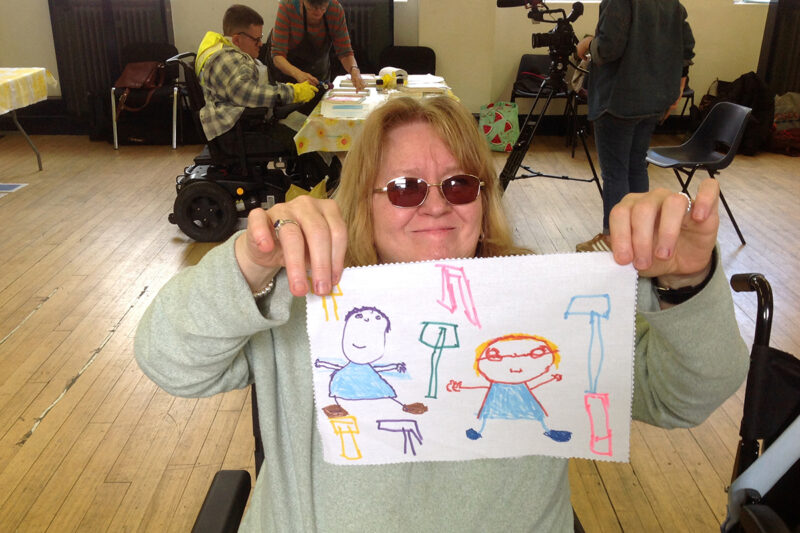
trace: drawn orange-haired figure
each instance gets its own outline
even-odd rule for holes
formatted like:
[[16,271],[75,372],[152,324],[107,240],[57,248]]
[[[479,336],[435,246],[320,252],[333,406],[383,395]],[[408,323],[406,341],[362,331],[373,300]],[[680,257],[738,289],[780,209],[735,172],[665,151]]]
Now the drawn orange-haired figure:
[[488,389],[477,416],[482,422],[479,431],[469,427],[465,435],[473,441],[482,437],[488,419],[525,420],[537,420],[544,428],[544,435],[558,442],[565,442],[571,439],[572,433],[568,431],[550,430],[545,421],[547,413],[532,391],[545,384],[563,379],[561,374],[550,372],[558,368],[560,356],[557,346],[546,338],[529,334],[515,333],[496,338],[483,343],[476,348],[476,357],[474,365],[477,374],[488,381],[488,386],[465,386],[459,381],[451,380],[447,386],[447,391],[458,392],[464,389]]

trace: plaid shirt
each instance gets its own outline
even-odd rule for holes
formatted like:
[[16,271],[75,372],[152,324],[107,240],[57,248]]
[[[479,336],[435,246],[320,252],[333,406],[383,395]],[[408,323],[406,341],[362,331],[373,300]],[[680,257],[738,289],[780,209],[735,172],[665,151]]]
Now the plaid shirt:
[[236,47],[224,46],[221,50],[213,54],[202,67],[200,78],[206,104],[199,112],[206,138],[210,140],[232,129],[246,107],[271,107],[291,103],[294,97],[294,90],[286,84],[271,85],[265,82],[259,83],[259,72],[256,60]]

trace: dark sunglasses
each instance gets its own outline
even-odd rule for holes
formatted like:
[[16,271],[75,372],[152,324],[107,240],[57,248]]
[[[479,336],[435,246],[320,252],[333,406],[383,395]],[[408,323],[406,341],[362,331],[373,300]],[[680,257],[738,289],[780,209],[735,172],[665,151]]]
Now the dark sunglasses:
[[424,179],[415,177],[400,177],[390,180],[384,188],[376,188],[373,192],[386,192],[390,203],[396,207],[407,208],[417,207],[423,204],[427,196],[430,187],[439,187],[445,199],[452,205],[462,205],[471,203],[478,197],[481,187],[485,184],[478,177],[466,174],[460,174],[445,178],[438,184],[429,184]]

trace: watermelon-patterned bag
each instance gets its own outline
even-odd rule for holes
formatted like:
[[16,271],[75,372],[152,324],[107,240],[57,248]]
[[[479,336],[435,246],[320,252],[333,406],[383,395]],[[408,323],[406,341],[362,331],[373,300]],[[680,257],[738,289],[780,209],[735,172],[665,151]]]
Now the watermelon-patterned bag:
[[510,152],[519,135],[518,109],[516,103],[500,102],[496,102],[481,107],[479,127],[489,143],[491,150]]

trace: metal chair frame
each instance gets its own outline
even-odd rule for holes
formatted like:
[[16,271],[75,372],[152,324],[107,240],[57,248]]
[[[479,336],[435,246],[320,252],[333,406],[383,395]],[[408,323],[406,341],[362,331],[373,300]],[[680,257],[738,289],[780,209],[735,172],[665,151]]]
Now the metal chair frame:
[[[166,61],[170,57],[177,53],[177,49],[172,45],[168,43],[148,43],[152,46],[165,47],[162,51],[162,56],[171,46],[172,50],[164,57],[152,57],[146,58],[141,56],[141,49],[148,47],[143,43],[135,43],[125,47],[122,52],[122,60],[123,64],[133,61],[142,60],[153,60]],[[177,149],[177,133],[179,90],[177,71],[170,73],[165,81],[165,85],[172,84],[172,134],[172,149]],[[112,86],[110,90],[112,124],[113,140],[113,145],[115,150],[119,149],[118,129],[117,120],[117,88]]]
[[[688,141],[678,146],[653,147],[648,150],[646,160],[650,163],[663,168],[671,168],[679,182],[683,193],[690,195],[688,187],[696,171],[705,169],[711,178],[715,178],[719,171],[729,166],[736,154],[751,112],[750,108],[729,102],[720,102],[715,105]],[[722,191],[721,190],[720,198],[742,244],[747,244]]]

